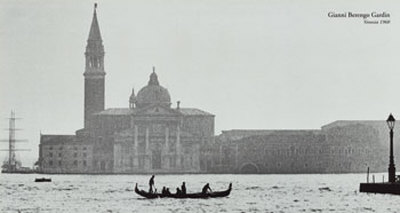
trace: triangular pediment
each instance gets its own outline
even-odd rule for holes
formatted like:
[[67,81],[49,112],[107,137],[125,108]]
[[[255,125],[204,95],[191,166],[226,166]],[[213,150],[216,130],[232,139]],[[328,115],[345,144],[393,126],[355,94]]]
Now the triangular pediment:
[[181,113],[174,109],[169,108],[161,105],[152,105],[145,108],[137,110],[135,113],[135,115],[144,116],[159,116],[157,115],[164,116],[177,116],[181,115]]

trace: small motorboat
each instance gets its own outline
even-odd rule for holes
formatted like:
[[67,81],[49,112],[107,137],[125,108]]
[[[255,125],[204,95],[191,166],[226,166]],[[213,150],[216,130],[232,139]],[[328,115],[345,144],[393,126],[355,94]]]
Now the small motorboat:
[[229,188],[227,190],[221,191],[217,191],[209,193],[196,193],[178,194],[174,194],[150,193],[145,191],[138,188],[138,184],[136,182],[135,191],[136,193],[141,196],[149,199],[160,198],[181,198],[179,199],[188,198],[209,198],[224,197],[229,196],[230,193],[232,189],[232,183],[229,184]]
[[51,182],[52,181],[51,178],[35,178],[35,182]]

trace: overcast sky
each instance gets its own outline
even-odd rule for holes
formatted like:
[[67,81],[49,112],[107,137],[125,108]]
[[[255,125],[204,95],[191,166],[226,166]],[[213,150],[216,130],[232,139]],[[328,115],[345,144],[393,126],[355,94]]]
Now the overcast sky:
[[[221,0],[128,1],[98,1],[98,19],[105,49],[106,89],[106,108],[127,107],[132,86],[137,91],[146,85],[153,66],[155,66],[161,84],[169,90],[175,108],[176,101],[181,100],[181,107],[194,107],[216,114],[216,133],[230,129],[318,129],[323,125],[338,120],[372,120],[385,119],[391,111],[400,118],[400,4],[396,1],[346,1],[307,0],[302,1],[282,0],[271,1],[253,0]],[[17,137],[30,140],[25,144],[18,144],[18,148],[31,148],[30,152],[19,153],[25,165],[30,166],[38,157],[39,133],[50,134],[72,134],[83,126],[83,75],[85,62],[84,53],[93,11],[93,1],[12,1],[0,0],[0,116],[6,118],[13,109],[21,119],[16,125],[24,130],[17,132]],[[331,18],[327,15],[329,11],[370,13],[374,11],[390,13],[390,24],[364,24],[361,18]],[[0,119],[0,128],[8,128],[8,120]],[[4,130],[0,138],[7,139],[8,133]],[[1,152],[0,159],[6,159],[6,152]],[[0,148],[8,148],[4,142]]]

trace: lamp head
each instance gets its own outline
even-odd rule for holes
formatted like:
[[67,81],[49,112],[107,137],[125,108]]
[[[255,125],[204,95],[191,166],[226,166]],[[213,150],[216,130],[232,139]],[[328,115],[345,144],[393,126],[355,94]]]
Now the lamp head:
[[388,126],[390,130],[394,130],[393,129],[395,125],[395,119],[391,113],[386,121]]

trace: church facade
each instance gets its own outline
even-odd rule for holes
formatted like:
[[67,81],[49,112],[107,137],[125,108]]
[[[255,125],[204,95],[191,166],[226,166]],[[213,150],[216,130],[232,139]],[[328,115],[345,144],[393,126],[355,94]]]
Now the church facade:
[[104,50],[95,7],[85,53],[86,63],[84,75],[84,128],[76,131],[76,135],[41,135],[40,140],[39,163],[41,172],[50,173],[200,173],[200,148],[202,144],[209,143],[214,138],[214,116],[210,113],[194,108],[181,108],[178,101],[176,106],[172,107],[170,94],[167,89],[161,86],[154,67],[147,84],[136,95],[133,89],[129,100],[129,107],[104,109],[105,101],[105,85]]

